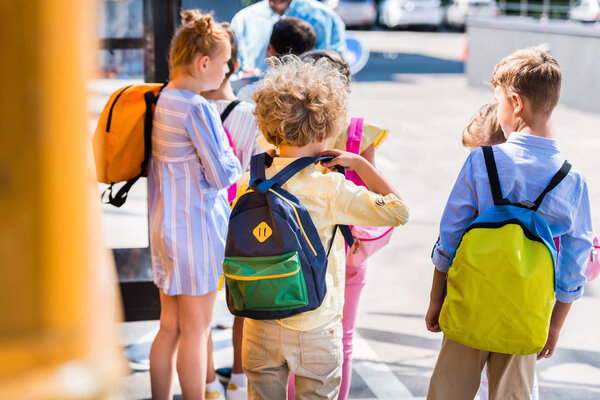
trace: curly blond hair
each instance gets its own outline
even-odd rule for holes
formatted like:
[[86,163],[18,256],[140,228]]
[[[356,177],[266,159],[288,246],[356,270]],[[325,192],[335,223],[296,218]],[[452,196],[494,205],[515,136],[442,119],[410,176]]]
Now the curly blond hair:
[[540,113],[550,114],[557,104],[559,99],[561,86],[561,71],[557,60],[550,54],[533,47],[529,47],[515,51],[500,61],[495,67],[492,77],[491,82],[494,87],[500,86],[508,97],[510,90],[524,96],[530,101],[533,113]]
[[197,54],[212,56],[222,50],[222,49],[230,39],[228,34],[222,26],[213,20],[212,13],[204,14],[199,10],[194,9],[185,11],[181,14],[182,18],[182,24],[175,34],[171,42],[169,57],[170,70],[172,71],[175,67],[187,65],[191,62]]
[[287,55],[279,59],[273,57],[269,59],[270,69],[253,95],[256,106],[255,113],[258,125],[268,142],[276,146],[285,145],[302,147],[312,142],[320,142],[340,132],[343,128],[346,118],[348,95],[344,79],[336,68],[325,59],[304,62],[296,56]]

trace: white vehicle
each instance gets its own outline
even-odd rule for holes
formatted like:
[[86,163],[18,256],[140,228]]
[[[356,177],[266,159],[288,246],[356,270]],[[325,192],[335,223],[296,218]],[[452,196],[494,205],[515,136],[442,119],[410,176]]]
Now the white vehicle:
[[495,0],[452,0],[447,11],[447,25],[464,30],[466,20],[467,18],[488,17],[496,17],[501,13]]
[[329,0],[324,2],[336,11],[347,27],[362,27],[369,28],[377,21],[377,11],[374,0]]
[[443,21],[444,15],[444,11],[440,0],[383,0],[379,5],[379,23],[384,26],[391,28],[411,26],[432,26],[436,27],[440,26]]
[[587,22],[600,22],[600,0],[577,0],[571,8],[569,14],[570,19],[578,21]]

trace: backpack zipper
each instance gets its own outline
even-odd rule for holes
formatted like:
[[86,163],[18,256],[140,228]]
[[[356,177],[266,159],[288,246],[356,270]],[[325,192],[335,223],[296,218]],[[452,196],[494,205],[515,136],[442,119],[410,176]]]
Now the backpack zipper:
[[113,110],[116,103],[119,98],[123,93],[126,90],[132,86],[134,85],[129,85],[122,89],[118,94],[114,100],[109,111],[108,117],[107,120],[106,132],[109,132],[110,130],[111,121],[112,117]]
[[249,277],[239,276],[223,273],[220,278],[218,289],[219,291],[222,290],[224,278],[226,277],[231,279],[245,281],[253,281],[267,279],[272,279],[288,277],[296,274],[300,271],[301,267],[299,266],[296,270],[288,273],[281,274],[275,275],[257,276],[253,276]]

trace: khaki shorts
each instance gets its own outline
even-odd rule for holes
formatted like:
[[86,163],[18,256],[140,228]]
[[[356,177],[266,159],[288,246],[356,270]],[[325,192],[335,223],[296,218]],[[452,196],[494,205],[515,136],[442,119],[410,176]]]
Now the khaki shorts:
[[304,332],[287,329],[272,320],[258,320],[246,319],[244,325],[242,352],[242,363],[244,371],[248,378],[248,400],[260,399],[269,400],[286,399],[288,381],[290,372],[294,372],[296,399],[337,399],[341,382],[342,350],[342,327],[340,319],[336,317],[331,322],[313,330]]

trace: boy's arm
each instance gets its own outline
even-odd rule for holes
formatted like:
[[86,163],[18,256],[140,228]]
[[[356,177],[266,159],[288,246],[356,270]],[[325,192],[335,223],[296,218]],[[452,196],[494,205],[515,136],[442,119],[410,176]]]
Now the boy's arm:
[[556,300],[563,303],[570,303],[580,298],[583,294],[583,289],[586,279],[584,272],[589,260],[593,237],[588,190],[584,179],[580,182],[579,197],[579,203],[570,206],[568,211],[571,218],[569,230],[560,237],[560,248],[558,254],[556,277]]
[[334,149],[321,152],[318,157],[334,156],[333,160],[321,164],[328,169],[335,169],[335,165],[340,165],[346,169],[355,171],[365,183],[370,191],[383,195],[394,194],[398,199],[403,200],[392,184],[366,159],[359,155]]
[[432,261],[436,269],[443,273],[447,273],[449,268],[450,259],[452,259],[463,234],[466,229],[476,218],[478,211],[478,201],[475,182],[473,174],[473,158],[479,152],[478,156],[481,157],[481,165],[478,164],[478,168],[486,168],[483,164],[483,155],[481,150],[472,151],[464,164],[457,178],[446,204],[440,223],[439,239],[434,246],[432,254]]
[[471,152],[460,172],[446,205],[440,224],[440,236],[434,247],[432,255],[432,260],[435,266],[430,297],[430,302],[425,319],[427,329],[432,332],[441,332],[438,321],[444,298],[449,261],[453,255],[464,231],[477,215],[477,199],[472,172],[472,158],[475,153]]
[[432,283],[432,287],[430,295],[430,304],[425,318],[427,329],[432,332],[439,332],[441,331],[438,320],[444,298],[444,290],[445,292],[447,274],[444,273],[434,268],[434,274]]
[[542,350],[537,356],[537,360],[544,358],[550,358],[553,354],[559,337],[560,331],[564,323],[568,313],[571,307],[572,303],[563,303],[559,301],[556,301],[553,309],[549,331],[547,342]]
[[573,208],[571,226],[568,232],[561,236],[558,257],[556,277],[557,284],[556,293],[556,301],[553,309],[547,341],[542,351],[538,354],[537,359],[552,357],[563,325],[573,302],[583,295],[583,287],[586,281],[584,272],[589,259],[593,236],[592,231],[590,209],[588,191],[586,182],[582,179],[581,186],[581,194],[579,198],[579,204]]

